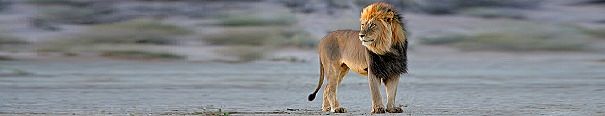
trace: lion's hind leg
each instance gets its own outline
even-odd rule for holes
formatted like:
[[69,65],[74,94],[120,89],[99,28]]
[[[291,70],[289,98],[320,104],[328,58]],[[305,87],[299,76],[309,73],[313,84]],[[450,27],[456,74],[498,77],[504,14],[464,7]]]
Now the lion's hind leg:
[[[329,103],[329,108],[332,112],[339,113],[343,113],[347,112],[345,108],[340,107],[340,105],[337,99],[337,90],[340,83],[348,71],[349,69],[346,65],[342,64],[339,65],[332,65],[331,67],[327,68],[328,70],[326,74],[327,74],[328,78],[328,83],[325,88],[324,93],[324,98],[325,100],[326,98]],[[325,105],[325,101],[324,103],[324,107],[321,109],[326,110]]]
[[325,77],[328,82],[329,83],[325,84],[324,90],[322,96],[323,96],[322,105],[322,111],[326,112],[331,111],[332,97],[330,96],[333,96],[333,92],[332,92],[335,88],[332,86],[335,81],[334,79],[335,77],[333,76],[334,72],[334,67],[331,66],[333,65],[322,64],[322,68],[326,70],[322,70]]
[[327,89],[327,84],[322,95],[323,96],[322,103],[322,110],[323,112],[327,112],[331,110],[330,107],[329,96],[328,98],[329,93],[328,93],[329,91]]
[[[339,72],[337,76],[338,77],[336,82],[337,86],[335,87],[338,87],[341,83],[344,78],[348,72],[349,70],[349,66],[348,68],[345,64],[341,64],[337,71],[338,72]],[[341,107],[335,107],[333,111],[333,112],[338,113],[344,113],[348,111],[345,108]],[[336,98],[336,96],[338,95],[334,94]],[[338,103],[337,105],[339,105]]]

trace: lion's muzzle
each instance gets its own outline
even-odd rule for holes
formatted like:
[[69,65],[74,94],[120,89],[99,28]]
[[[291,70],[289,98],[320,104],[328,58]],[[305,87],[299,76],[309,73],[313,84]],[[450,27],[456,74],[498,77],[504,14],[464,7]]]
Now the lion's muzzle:
[[373,41],[374,43],[374,39],[369,38],[364,35],[366,34],[359,34],[359,38],[361,42],[362,40],[362,45],[367,46],[369,46]]

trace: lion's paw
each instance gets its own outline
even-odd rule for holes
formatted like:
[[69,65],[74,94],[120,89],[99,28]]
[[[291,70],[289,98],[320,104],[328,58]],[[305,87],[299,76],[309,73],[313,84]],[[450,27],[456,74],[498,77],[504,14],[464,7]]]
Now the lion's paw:
[[345,113],[348,111],[344,108],[340,107],[338,109],[337,107],[334,111],[334,113]]
[[398,107],[391,107],[393,108],[388,108],[385,110],[389,113],[402,113],[403,112],[402,108]]
[[323,113],[324,112],[326,112],[330,111],[330,108],[329,107],[325,107],[327,108],[322,108]]
[[378,114],[385,113],[385,109],[382,107],[376,107],[372,109],[371,113],[374,114]]

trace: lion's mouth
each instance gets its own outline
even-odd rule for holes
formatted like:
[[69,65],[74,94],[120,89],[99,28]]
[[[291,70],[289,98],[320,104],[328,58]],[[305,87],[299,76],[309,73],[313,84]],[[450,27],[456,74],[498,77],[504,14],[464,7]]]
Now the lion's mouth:
[[373,43],[374,40],[373,39],[371,40],[360,40],[362,41],[362,45],[367,46],[368,46]]
[[365,37],[361,37],[359,38],[362,43],[362,45],[367,46],[368,46],[375,41],[374,40],[374,39],[369,38]]

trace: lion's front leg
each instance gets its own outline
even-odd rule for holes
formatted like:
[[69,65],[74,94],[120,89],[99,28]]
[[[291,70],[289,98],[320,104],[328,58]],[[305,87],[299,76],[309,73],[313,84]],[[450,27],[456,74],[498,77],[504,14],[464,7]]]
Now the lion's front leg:
[[396,105],[395,103],[396,95],[399,79],[399,75],[395,75],[388,78],[384,79],[384,82],[387,94],[387,102],[386,107],[387,107],[386,111],[390,113],[399,113],[403,112],[402,108],[395,106]]
[[372,109],[371,113],[384,113],[385,111],[382,101],[379,88],[381,83],[381,80],[377,77],[372,74],[369,74],[368,76],[369,86],[372,98]]

